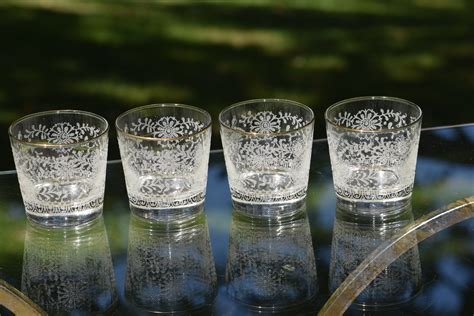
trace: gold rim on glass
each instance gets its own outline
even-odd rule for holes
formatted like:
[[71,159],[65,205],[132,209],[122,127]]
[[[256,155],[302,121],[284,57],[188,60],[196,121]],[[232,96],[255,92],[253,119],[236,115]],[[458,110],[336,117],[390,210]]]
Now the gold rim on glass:
[[[162,103],[158,104],[151,104],[133,108],[119,115],[115,121],[115,125],[118,132],[127,136],[127,137],[139,139],[143,140],[156,141],[167,141],[187,139],[188,138],[193,137],[202,133],[209,129],[211,127],[212,121],[211,115],[206,111],[200,108],[194,106],[182,104],[174,103]],[[132,113],[146,109],[151,109],[166,108],[182,108],[192,110],[200,113],[205,115],[208,121],[203,128],[198,131],[191,134],[175,137],[156,137],[135,135],[125,131],[120,127],[118,125],[118,121],[124,117]]]
[[[336,127],[337,128],[353,132],[368,133],[381,133],[392,132],[402,130],[410,127],[418,123],[422,118],[422,111],[420,107],[414,103],[410,101],[401,98],[384,96],[364,96],[360,97],[356,97],[343,100],[335,103],[328,107],[325,112],[325,118],[326,122]],[[372,100],[382,100],[386,101],[397,102],[408,106],[416,109],[419,113],[415,120],[404,126],[390,129],[386,128],[375,130],[352,128],[339,125],[332,121],[328,116],[329,111],[334,109],[339,106],[350,103],[360,101],[370,101]]]
[[[311,125],[314,121],[314,114],[313,110],[309,107],[299,102],[285,99],[269,98],[271,99],[253,99],[239,102],[231,105],[225,108],[220,112],[219,117],[219,121],[221,126],[228,129],[245,135],[256,136],[273,136],[286,135],[298,131],[307,127]],[[244,105],[255,103],[265,103],[270,102],[285,104],[285,103],[297,106],[309,112],[311,119],[303,125],[297,128],[291,129],[290,131],[265,133],[259,132],[250,132],[244,131],[240,129],[234,128],[228,125],[223,121],[223,117],[224,113],[234,108]]]
[[[67,110],[58,110],[44,111],[31,114],[22,117],[14,121],[9,127],[8,131],[10,138],[11,138],[20,143],[35,147],[49,147],[53,148],[68,147],[73,147],[87,143],[102,136],[107,133],[109,129],[109,125],[107,120],[103,117],[94,113],[86,111],[66,109]],[[100,122],[105,124],[105,127],[98,135],[87,140],[83,140],[76,142],[68,144],[58,144],[44,143],[30,142],[19,138],[13,134],[13,128],[18,124],[29,119],[42,116],[49,115],[53,115],[56,114],[75,114],[92,117],[99,120]]]

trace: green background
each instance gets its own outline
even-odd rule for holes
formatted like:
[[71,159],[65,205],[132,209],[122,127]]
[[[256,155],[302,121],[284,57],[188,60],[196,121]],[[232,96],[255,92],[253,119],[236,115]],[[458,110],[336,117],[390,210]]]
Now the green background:
[[[71,108],[89,110],[104,116],[112,123],[117,115],[129,108],[150,103],[175,102],[194,105],[207,109],[214,118],[213,148],[220,148],[216,116],[223,107],[245,99],[274,97],[292,99],[313,107],[316,115],[315,138],[325,137],[323,113],[330,104],[345,98],[364,95],[389,95],[408,99],[420,105],[424,112],[423,127],[474,122],[474,2],[457,0],[380,1],[374,0],[308,1],[230,1],[223,2],[167,1],[100,1],[46,0],[24,1],[2,0],[0,4],[0,145],[9,148],[7,128],[13,120],[27,114],[48,109]],[[0,158],[0,170],[14,169],[11,153],[9,149]],[[110,159],[119,159],[113,127],[111,137]]]

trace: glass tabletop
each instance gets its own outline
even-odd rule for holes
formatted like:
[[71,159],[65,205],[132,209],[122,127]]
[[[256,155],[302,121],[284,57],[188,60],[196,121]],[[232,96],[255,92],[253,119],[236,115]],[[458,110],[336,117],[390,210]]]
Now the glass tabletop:
[[[308,194],[299,217],[292,220],[291,229],[285,230],[285,222],[265,226],[257,231],[258,224],[246,222],[233,211],[222,151],[211,151],[204,215],[198,222],[204,234],[192,233],[194,241],[181,250],[191,252],[196,248],[199,255],[206,251],[207,228],[218,281],[217,290],[212,304],[192,313],[207,315],[247,315],[260,313],[305,314],[314,315],[324,305],[345,269],[356,267],[372,249],[394,229],[456,200],[474,195],[474,124],[424,130],[421,135],[415,183],[410,207],[403,215],[378,220],[349,215],[337,209],[326,140],[315,140],[313,148]],[[392,274],[389,284],[375,286],[363,293],[357,302],[348,310],[348,314],[380,313],[397,315],[401,312],[416,315],[473,315],[474,309],[474,219],[469,219],[444,230],[423,242],[400,258],[397,262],[405,261],[403,268],[387,268],[383,273]],[[103,215],[95,227],[90,227],[87,240],[73,238],[71,242],[88,245],[84,251],[95,254],[93,266],[95,280],[102,282],[101,273],[113,272],[118,299],[111,313],[118,315],[142,315],[148,312],[136,306],[137,300],[125,295],[125,283],[131,280],[127,273],[127,265],[134,265],[133,257],[134,243],[143,247],[151,239],[141,238],[139,220],[130,215],[122,168],[119,160],[108,163],[105,198]],[[304,246],[309,250],[301,260],[310,260],[314,256],[316,268],[316,295],[302,304],[288,308],[284,303],[275,310],[262,310],[235,299],[238,295],[229,296],[230,289],[226,284],[226,268],[248,266],[257,271],[261,262],[250,256],[269,256],[264,247],[283,247],[288,254]],[[68,252],[60,247],[69,247],[64,236],[45,236],[26,220],[15,171],[0,173],[0,278],[19,289],[31,283],[31,275],[39,264],[43,268],[51,263],[48,274],[61,273],[61,267],[55,266],[55,254]],[[76,280],[61,293],[52,293],[51,298],[64,299],[67,304],[75,304],[83,288],[76,286],[92,272],[84,269],[75,274]],[[367,300],[378,296],[379,302],[396,294],[403,303],[386,305],[382,310],[364,305],[364,295]],[[166,247],[184,247],[175,241],[184,238],[178,229],[178,235],[158,236],[149,247],[163,250],[160,240],[173,239]],[[244,279],[239,287],[249,291],[260,284]],[[110,252],[113,266],[108,269],[101,256]],[[151,260],[141,274],[137,274],[138,281],[156,263]],[[245,244],[251,251],[243,255],[235,243]],[[340,247],[349,247],[350,258],[339,255]],[[31,261],[42,251],[44,257],[50,257],[38,263]],[[286,265],[280,268],[291,272],[294,266]],[[290,241],[284,245],[275,242],[276,239]],[[98,302],[106,302],[110,297],[103,296]],[[306,234],[305,227],[309,227],[307,240],[301,237]],[[42,269],[38,277],[48,277]],[[54,241],[62,238],[60,245]],[[94,237],[104,242],[94,242]],[[260,282],[267,282],[263,276]],[[228,272],[227,279],[233,278]]]

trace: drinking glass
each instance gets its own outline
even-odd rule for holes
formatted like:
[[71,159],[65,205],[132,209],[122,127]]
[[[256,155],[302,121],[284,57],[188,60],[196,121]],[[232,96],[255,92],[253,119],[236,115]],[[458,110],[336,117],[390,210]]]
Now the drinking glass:
[[263,310],[268,309],[287,309],[306,304],[315,296],[317,289],[317,281],[316,266],[310,230],[305,204],[301,206],[296,206],[291,215],[282,217],[271,217],[249,216],[247,211],[235,205],[232,217],[226,273],[227,292],[230,297],[244,305]]
[[206,111],[192,106],[177,104],[153,104],[129,110],[118,117],[116,121],[116,125],[120,150],[128,195],[132,211],[145,217],[163,213],[167,210],[193,206],[204,202],[205,194],[211,134],[211,117]]
[[[351,272],[353,272],[364,259],[383,242],[414,221],[410,201],[400,208],[387,210],[381,209],[373,213],[365,213],[350,207],[342,200],[338,200],[336,206],[336,213],[333,232],[329,278],[329,285],[330,291],[335,291]],[[414,297],[421,287],[421,264],[417,245],[409,250],[388,266],[363,291],[356,300],[357,307],[367,310],[397,305],[405,302]]]
[[10,140],[22,196],[27,216],[40,224],[57,226],[81,224],[100,215],[102,211],[105,184],[108,138],[108,123],[104,118],[92,113],[74,110],[60,110],[54,111],[41,112],[26,116],[12,123],[9,129]]
[[338,197],[353,201],[375,202],[380,201],[388,202],[406,199],[411,196],[414,180],[422,114],[421,109],[413,103],[399,98],[378,96],[353,98],[341,101],[329,107],[325,114],[330,156],[335,190]]
[[60,227],[50,228],[27,221],[25,238],[21,288],[24,293],[51,315],[81,315],[104,314],[113,309],[117,301],[117,296],[110,249],[104,224],[103,217],[99,217],[83,225],[71,227]]
[[199,205],[194,215],[188,217],[184,220],[167,222],[145,219],[132,213],[130,218],[128,252],[125,287],[125,294],[128,300],[139,308],[155,312],[182,312],[204,308],[212,303],[216,294],[217,284],[217,278],[210,243],[207,223],[203,208]]
[[314,115],[310,108],[298,102],[279,99],[259,99],[241,102],[230,106],[222,111],[219,117],[221,129],[221,135],[230,188],[234,203],[251,204],[262,204],[291,203],[303,199],[306,195],[309,172],[313,133]]

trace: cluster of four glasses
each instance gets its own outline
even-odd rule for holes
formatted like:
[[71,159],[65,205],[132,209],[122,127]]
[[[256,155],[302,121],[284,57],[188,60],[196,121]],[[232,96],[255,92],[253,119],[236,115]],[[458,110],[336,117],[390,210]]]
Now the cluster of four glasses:
[[[66,110],[39,113],[25,117],[12,124],[9,131],[21,190],[27,214],[32,220],[48,225],[72,225],[88,221],[101,213],[104,194],[108,137],[108,125],[105,119],[88,112]],[[116,120],[120,150],[130,205],[133,211],[144,217],[162,220],[179,218],[186,215],[186,208],[204,202],[211,135],[211,117],[207,112],[196,107],[174,104],[160,104],[136,108],[122,114]],[[262,99],[242,102],[229,107],[220,113],[221,135],[230,188],[234,202],[259,215],[277,215],[278,208],[266,208],[265,205],[282,205],[302,200],[306,195],[311,157],[314,117],[311,108],[297,102],[277,99]],[[401,99],[384,97],[352,98],[335,104],[326,110],[327,131],[335,190],[338,196],[349,201],[385,201],[402,200],[410,197],[413,184],[422,111],[415,104]]]

